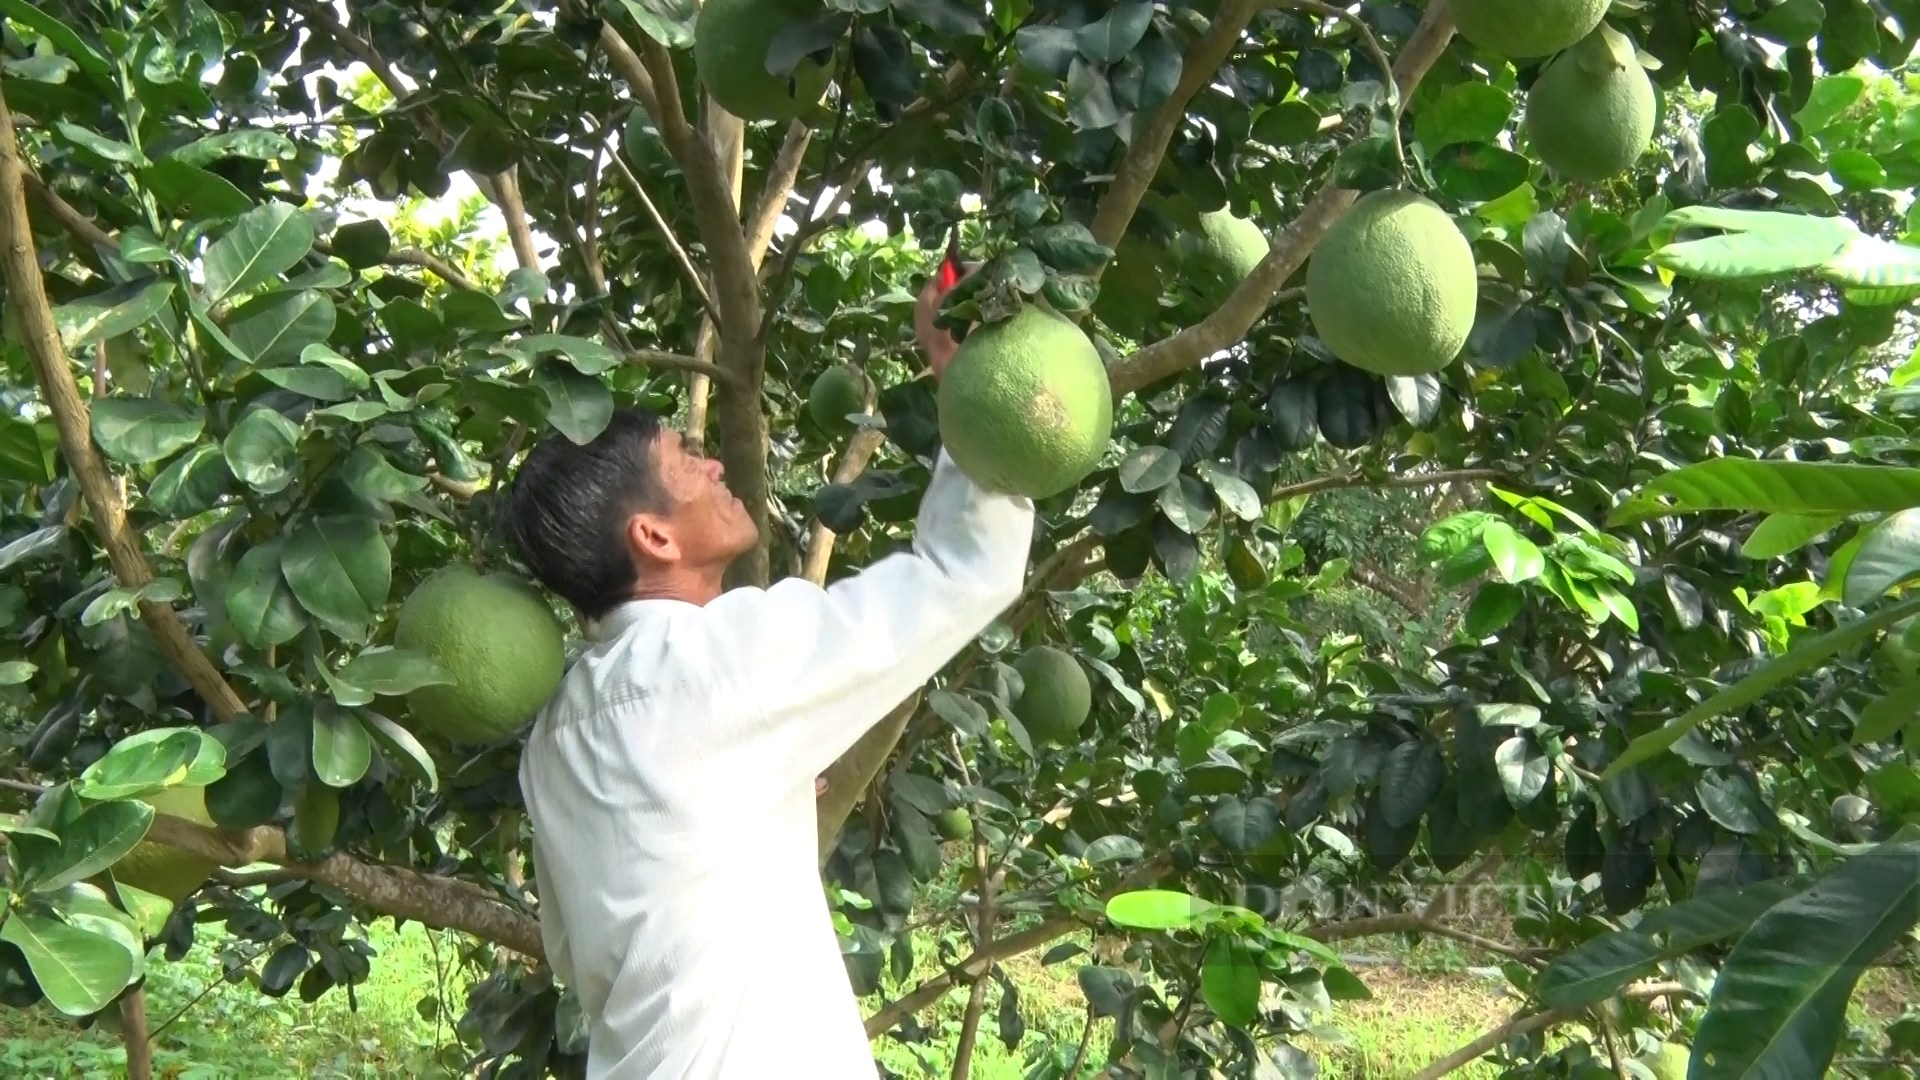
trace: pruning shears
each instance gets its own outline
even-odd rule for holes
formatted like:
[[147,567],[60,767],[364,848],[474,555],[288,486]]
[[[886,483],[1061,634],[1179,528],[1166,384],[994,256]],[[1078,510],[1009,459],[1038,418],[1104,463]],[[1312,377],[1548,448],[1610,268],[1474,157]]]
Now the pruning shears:
[[960,226],[956,222],[951,229],[946,252],[937,272],[938,289],[943,294],[954,287],[964,275],[960,245]]

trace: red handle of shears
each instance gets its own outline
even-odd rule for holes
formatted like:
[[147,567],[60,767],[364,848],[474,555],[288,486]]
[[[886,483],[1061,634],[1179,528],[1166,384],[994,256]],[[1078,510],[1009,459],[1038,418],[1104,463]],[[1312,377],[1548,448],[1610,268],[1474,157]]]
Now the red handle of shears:
[[937,272],[939,290],[943,293],[951,289],[963,276],[963,270],[959,242],[960,230],[957,223],[952,229],[946,253]]

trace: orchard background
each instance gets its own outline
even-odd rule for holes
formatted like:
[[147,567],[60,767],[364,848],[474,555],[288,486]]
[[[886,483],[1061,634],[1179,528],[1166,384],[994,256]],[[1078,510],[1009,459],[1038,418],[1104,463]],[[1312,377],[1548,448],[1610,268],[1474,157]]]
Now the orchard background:
[[[961,1077],[990,1056],[1033,1077],[1314,1076],[1337,1066],[1322,1037],[1376,978],[1349,950],[1377,940],[1447,940],[1504,984],[1509,1015],[1385,1076],[1645,1077],[1665,1041],[1688,1047],[1687,1078],[1907,1077],[1920,1057],[1920,1013],[1850,1011],[1862,982],[1906,965],[1920,911],[1920,598],[1920,372],[1911,302],[1920,292],[1915,0],[1614,0],[1607,22],[1658,86],[1658,125],[1648,150],[1620,175],[1572,184],[1540,164],[1521,117],[1541,63],[1491,56],[1457,34],[1447,2],[838,0],[765,9],[768,72],[818,64],[831,86],[790,121],[741,121],[701,92],[691,2],[0,2],[0,254],[5,260],[0,512],[5,878],[0,1000],[52,1024],[113,1024],[136,1076],[184,1029],[148,1030],[143,986],[210,948],[235,984],[315,1010],[392,986],[394,925],[431,927],[469,992],[414,988],[447,1033],[433,1068],[498,1076],[580,1075],[586,1046],[577,1008],[542,964],[513,741],[458,746],[409,730],[403,694],[436,679],[429,660],[390,645],[398,604],[443,565],[511,566],[491,525],[497,482],[536,435],[592,436],[617,404],[655,406],[708,439],[765,536],[737,579],[837,578],[906,543],[940,430],[911,340],[911,297],[956,223],[999,300],[1042,297],[1095,335],[1115,394],[1112,447],[1078,488],[1044,500],[1027,595],[832,770],[821,808],[821,863],[877,1049],[894,1068]],[[1437,374],[1385,381],[1337,361],[1307,316],[1303,272],[1320,240],[1361,193],[1401,185],[1453,214],[1478,263],[1477,317],[1459,359]],[[1094,684],[1093,714],[1072,738],[1036,741],[1018,721],[1011,660],[1042,642],[1073,650]],[[1203,216],[1225,208],[1258,224],[1269,249],[1244,275],[1215,280],[1191,257]],[[114,878],[141,842],[201,858],[206,880],[176,904]],[[1084,1024],[1038,1026],[1009,973],[1038,959],[1079,997]],[[806,405],[817,375],[855,364],[875,388],[858,422],[822,424]],[[225,828],[153,811],[164,788],[222,784]],[[1124,303],[1099,303],[1101,277],[1125,238],[1152,264]]]

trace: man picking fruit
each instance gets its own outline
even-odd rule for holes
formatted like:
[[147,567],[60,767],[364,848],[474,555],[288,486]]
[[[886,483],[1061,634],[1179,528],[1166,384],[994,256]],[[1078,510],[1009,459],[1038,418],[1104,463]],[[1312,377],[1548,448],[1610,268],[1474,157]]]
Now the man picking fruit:
[[[521,466],[505,515],[506,528],[532,574],[577,609],[593,637],[531,729],[519,772],[530,820],[543,942],[556,975],[577,992],[590,1028],[587,1076],[601,1080],[762,1080],[769,1077],[874,1078],[876,1071],[817,871],[815,778],[1018,598],[1033,532],[1033,504],[978,488],[941,452],[920,509],[913,547],[824,588],[794,577],[765,588],[722,589],[726,566],[757,542],[751,517],[724,484],[721,465],[649,414],[629,410],[586,446],[550,435]],[[915,332],[938,379],[958,346],[932,319],[950,277],[935,276],[917,299]]]

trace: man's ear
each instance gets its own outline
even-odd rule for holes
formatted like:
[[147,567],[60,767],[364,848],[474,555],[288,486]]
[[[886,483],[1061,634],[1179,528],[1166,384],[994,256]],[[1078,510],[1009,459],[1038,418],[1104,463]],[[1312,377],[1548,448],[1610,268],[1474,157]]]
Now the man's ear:
[[630,516],[626,524],[625,537],[630,550],[636,558],[658,563],[674,563],[680,559],[677,541],[669,524],[661,518],[651,514],[642,513]]

